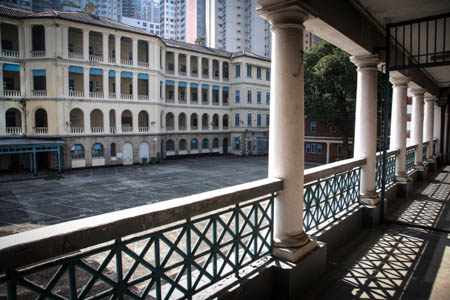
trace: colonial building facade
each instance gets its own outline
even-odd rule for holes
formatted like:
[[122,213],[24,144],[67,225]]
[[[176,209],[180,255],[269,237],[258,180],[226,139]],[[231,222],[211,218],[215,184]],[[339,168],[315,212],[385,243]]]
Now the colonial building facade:
[[[104,165],[142,163],[150,161],[152,157],[208,153],[267,154],[270,93],[270,60],[247,52],[233,53],[174,41],[164,40],[145,31],[86,13],[49,11],[40,14],[0,6],[1,37],[0,108],[0,138],[36,138],[63,141],[62,158],[63,168],[71,168]],[[0,168],[25,167],[30,163],[28,155],[8,154],[0,156]],[[57,163],[56,154],[38,154],[38,165],[52,167]]]

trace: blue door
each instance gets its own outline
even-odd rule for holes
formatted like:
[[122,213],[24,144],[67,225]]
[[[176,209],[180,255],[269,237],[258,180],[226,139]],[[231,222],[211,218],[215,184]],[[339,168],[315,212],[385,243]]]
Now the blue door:
[[256,142],[256,154],[259,155],[264,155],[264,143],[263,139],[259,138],[258,138]]

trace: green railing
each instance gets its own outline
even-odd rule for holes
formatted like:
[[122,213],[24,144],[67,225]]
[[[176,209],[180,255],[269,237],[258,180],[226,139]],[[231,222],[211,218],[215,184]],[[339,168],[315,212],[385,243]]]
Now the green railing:
[[[394,183],[395,181],[396,163],[396,159],[397,155],[401,152],[398,150],[389,150],[388,152],[387,150],[386,169],[386,186],[388,186]],[[377,190],[381,189],[382,181],[383,152],[379,152],[377,153],[376,172],[376,190]]]
[[[1,238],[0,243],[0,289],[7,290],[7,299],[162,299],[187,299],[271,252],[273,219],[273,200],[276,192],[282,189],[283,181],[267,179],[192,196],[51,226]],[[22,267],[34,263],[32,267]]]
[[305,170],[304,202],[303,223],[304,230],[309,233],[322,229],[343,215],[359,206],[360,194],[360,167],[366,163],[366,159],[350,159],[310,169]]
[[417,145],[413,145],[406,148],[406,172],[408,173],[412,172],[415,168],[415,157]]
[[423,144],[423,150],[422,161],[425,162],[427,161],[427,157],[428,147],[429,142],[427,142]]

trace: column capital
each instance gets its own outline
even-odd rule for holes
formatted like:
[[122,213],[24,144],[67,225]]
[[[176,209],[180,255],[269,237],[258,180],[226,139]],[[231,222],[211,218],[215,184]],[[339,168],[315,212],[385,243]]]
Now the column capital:
[[435,102],[438,100],[437,97],[434,96],[434,95],[427,93],[425,93],[424,99],[425,103],[429,103],[430,102],[434,103]]
[[409,84],[410,90],[410,92],[415,96],[423,96],[425,94],[425,90],[421,88],[416,88],[418,87],[411,88]]
[[350,61],[358,67],[358,69],[365,69],[376,68],[381,61],[378,55],[374,55],[370,54],[371,55],[356,56],[352,56],[350,57]]
[[395,87],[407,87],[408,81],[409,83],[409,78],[405,76],[401,76],[398,75],[390,77],[390,81],[394,86]]
[[257,10],[259,15],[270,22],[274,26],[281,26],[298,27],[303,29],[303,22],[308,19],[310,15],[304,7],[302,7],[298,1],[293,1],[293,0],[278,2],[280,1],[270,1],[256,0],[255,2],[263,6]]

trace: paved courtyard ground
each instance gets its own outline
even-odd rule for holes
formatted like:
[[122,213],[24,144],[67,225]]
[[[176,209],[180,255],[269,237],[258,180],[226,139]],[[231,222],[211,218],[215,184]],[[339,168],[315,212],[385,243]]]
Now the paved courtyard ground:
[[53,177],[28,180],[10,181],[0,178],[0,236],[32,229],[37,227],[100,214],[189,195],[256,180],[267,178],[267,157],[210,156],[175,160],[170,160],[161,165],[136,166],[78,170],[64,172],[62,177]]

